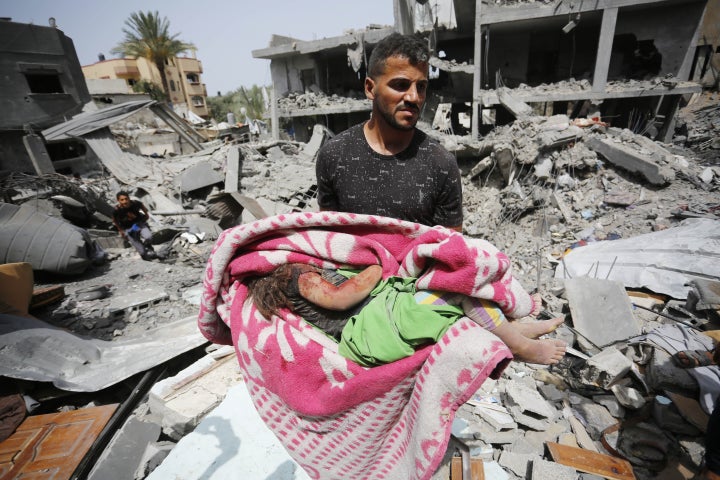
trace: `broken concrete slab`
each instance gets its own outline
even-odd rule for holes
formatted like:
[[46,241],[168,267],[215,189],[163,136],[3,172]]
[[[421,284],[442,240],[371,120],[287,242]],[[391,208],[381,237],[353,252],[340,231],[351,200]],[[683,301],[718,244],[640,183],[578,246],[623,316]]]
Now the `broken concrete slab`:
[[625,415],[625,409],[620,405],[615,396],[611,395],[596,395],[592,397],[593,401],[605,407],[612,416],[616,418],[623,418]]
[[565,294],[568,300],[574,327],[579,332],[585,337],[599,347],[603,347],[619,341],[623,341],[641,333],[640,326],[633,315],[631,302],[621,283],[615,281],[584,277],[565,279]]
[[508,409],[517,423],[531,429],[539,431],[543,431],[548,428],[550,423],[547,419],[539,418],[531,412],[527,413],[517,406],[513,405]]
[[506,408],[498,404],[491,404],[487,403],[476,405],[474,412],[494,428],[498,431],[517,428],[517,424]]
[[485,478],[489,479],[498,480],[509,480],[510,478],[509,474],[501,467],[497,461],[491,461],[487,462],[483,462],[483,467],[485,475]]
[[617,419],[611,415],[607,408],[602,405],[582,399],[584,400],[573,405],[574,413],[582,417],[585,427],[585,431],[589,434],[592,439],[596,441],[600,439],[600,434],[607,428],[618,423]]
[[637,410],[645,406],[646,400],[638,390],[631,387],[620,385],[612,385],[611,390],[618,400],[620,404],[627,408],[634,410]]
[[540,458],[540,455],[515,453],[508,451],[503,451],[500,456],[498,462],[501,466],[510,470],[515,474],[522,478],[529,478],[529,474],[531,470],[531,466],[533,461]]
[[475,438],[489,444],[498,445],[514,443],[522,434],[517,428],[514,428],[501,431],[497,430],[486,422],[480,422],[475,432]]
[[109,443],[93,467],[87,478],[91,480],[105,480],[111,478],[123,478],[132,479],[138,467],[146,449],[146,445],[156,442],[160,436],[161,431],[160,426],[154,423],[145,422],[133,416],[124,424]]
[[109,308],[109,313],[112,319],[122,318],[125,314],[135,310],[139,310],[158,303],[167,299],[169,294],[158,289],[143,289],[121,296],[114,296],[111,301]]
[[550,406],[544,398],[534,389],[517,381],[511,380],[506,383],[506,393],[512,404],[517,405],[522,412],[528,412],[547,419],[551,421],[556,417],[556,410]]
[[193,432],[182,438],[164,461],[148,476],[146,480],[163,480],[171,478],[202,478],[208,480],[223,480],[237,477],[241,471],[243,478],[273,478],[273,480],[310,480],[310,476],[293,461],[277,438],[268,428],[258,414],[243,383],[230,388],[223,402],[205,417]]
[[530,116],[532,113],[532,108],[524,102],[513,97],[510,89],[505,87],[496,89],[497,96],[499,101],[511,114],[517,118],[522,118]]
[[578,474],[574,468],[556,463],[540,459],[535,459],[532,463],[531,478],[534,480],[578,480]]
[[582,380],[587,381],[589,385],[595,385],[606,389],[613,384],[624,377],[631,369],[632,365],[632,361],[614,347],[609,347],[594,355],[586,362],[586,368],[581,370]]
[[240,187],[240,175],[242,168],[241,161],[242,163],[242,154],[239,147],[228,149],[225,177],[224,191],[227,193],[238,192]]
[[160,417],[164,433],[173,439],[178,440],[194,429],[207,413],[220,404],[230,387],[242,381],[234,350],[232,346],[225,346],[207,355],[172,377],[163,380],[154,385],[149,393],[148,402],[153,415]]
[[636,173],[642,176],[652,184],[658,186],[662,186],[666,185],[674,180],[675,175],[672,169],[664,165],[660,165],[656,159],[648,155],[644,155],[633,148],[629,147],[622,143],[612,141],[611,139],[603,139],[596,137],[584,139],[587,146],[601,155],[611,163],[632,173]]
[[174,181],[180,188],[182,192],[189,192],[214,185],[219,184],[224,185],[225,177],[219,172],[212,168],[211,164],[202,163],[193,166],[183,171]]

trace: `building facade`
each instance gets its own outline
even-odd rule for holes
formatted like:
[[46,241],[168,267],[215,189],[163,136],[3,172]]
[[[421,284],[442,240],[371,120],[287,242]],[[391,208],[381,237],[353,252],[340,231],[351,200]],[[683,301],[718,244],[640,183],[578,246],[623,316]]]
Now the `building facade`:
[[91,98],[83,76],[73,42],[59,28],[0,20],[0,101],[3,106],[3,114],[0,118],[0,170],[34,173],[50,173],[56,170],[55,160],[59,158],[83,155],[82,146],[75,142],[60,143],[47,151],[39,132],[82,111],[83,107]]
[[[172,57],[167,62],[165,71],[169,90],[169,98],[177,114],[187,119],[188,111],[204,119],[209,118],[209,109],[207,105],[207,94],[206,87],[201,78],[203,71],[201,61],[193,57]],[[128,91],[132,92],[133,86],[142,80],[148,81],[158,85],[162,84],[160,75],[155,65],[143,58],[126,58],[106,59],[101,55],[98,62],[81,67],[86,80],[111,79],[122,79],[127,83]]]
[[255,58],[269,59],[276,101],[272,113],[273,128],[283,121],[294,133],[308,131],[313,123],[322,123],[336,133],[368,116],[370,103],[347,102],[346,98],[363,99],[364,62],[379,39],[395,30],[404,33],[422,32],[428,39],[432,50],[430,88],[423,119],[430,121],[439,105],[452,105],[450,116],[454,133],[477,139],[492,128],[512,120],[497,92],[509,89],[511,97],[529,104],[538,111],[576,115],[595,107],[616,126],[655,132],[653,138],[667,140],[673,133],[673,119],[683,95],[701,91],[701,84],[690,81],[695,78],[697,64],[714,65],[714,46],[706,47],[707,62],[697,58],[702,42],[701,30],[708,0],[598,0],[591,2],[542,2],[522,0],[498,0],[489,3],[482,0],[393,0],[395,24],[390,28],[369,29],[342,36],[311,41],[273,36],[267,48],[251,52]]

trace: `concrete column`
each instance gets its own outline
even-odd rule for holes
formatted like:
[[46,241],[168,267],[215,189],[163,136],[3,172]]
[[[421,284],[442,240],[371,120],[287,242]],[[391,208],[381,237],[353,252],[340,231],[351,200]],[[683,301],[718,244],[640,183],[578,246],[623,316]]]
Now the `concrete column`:
[[39,175],[55,173],[55,169],[47,151],[43,140],[39,135],[31,133],[23,137],[23,142],[32,162],[35,172]]
[[665,115],[665,120],[661,129],[656,138],[656,140],[666,143],[671,143],[674,134],[680,102],[682,95],[674,95],[670,97],[668,109]]
[[479,127],[481,120],[481,110],[482,106],[480,92],[482,85],[482,27],[481,16],[482,0],[475,0],[475,6],[474,45],[474,59],[473,61],[475,66],[473,78],[473,98],[472,105],[471,134],[473,139],[477,139],[479,135]]
[[592,86],[592,90],[596,92],[600,92],[604,91],[607,83],[607,79],[616,24],[618,8],[608,8],[603,11],[603,15],[600,36],[598,44],[598,50],[594,72],[594,77]]
[[677,78],[683,81],[690,80],[690,76],[692,65],[695,55],[700,34],[704,21],[705,13],[707,9],[707,3],[700,16],[695,30],[684,57],[683,62],[680,67],[678,73]]
[[277,101],[275,87],[271,88],[271,97],[270,101],[271,115],[271,127],[272,137],[275,141],[280,139],[279,130],[279,121],[277,105]]
[[407,0],[393,0],[394,18],[395,22],[394,23],[395,30],[402,34],[412,34],[414,30],[414,13],[413,9],[414,5],[414,0],[409,1]]

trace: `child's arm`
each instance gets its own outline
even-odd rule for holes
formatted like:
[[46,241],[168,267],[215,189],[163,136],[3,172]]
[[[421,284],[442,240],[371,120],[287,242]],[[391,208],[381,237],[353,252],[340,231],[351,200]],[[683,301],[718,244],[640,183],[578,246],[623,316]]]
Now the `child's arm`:
[[301,274],[298,279],[298,285],[301,296],[307,300],[321,307],[331,310],[347,310],[365,299],[382,278],[382,267],[378,265],[371,265],[355,276],[344,282],[340,286],[336,286],[324,279],[317,272],[306,272]]

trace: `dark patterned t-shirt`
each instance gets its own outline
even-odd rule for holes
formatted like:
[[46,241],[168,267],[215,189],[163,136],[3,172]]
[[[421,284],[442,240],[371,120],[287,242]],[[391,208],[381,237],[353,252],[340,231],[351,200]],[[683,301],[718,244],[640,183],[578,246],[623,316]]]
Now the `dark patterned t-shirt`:
[[381,155],[371,148],[365,137],[362,123],[340,133],[325,144],[319,153],[316,166],[318,189],[318,204],[321,209],[392,217],[432,226],[439,225],[454,227],[462,224],[462,188],[459,169],[455,158],[439,144],[417,129],[409,146],[401,153],[394,155]]

